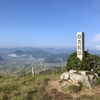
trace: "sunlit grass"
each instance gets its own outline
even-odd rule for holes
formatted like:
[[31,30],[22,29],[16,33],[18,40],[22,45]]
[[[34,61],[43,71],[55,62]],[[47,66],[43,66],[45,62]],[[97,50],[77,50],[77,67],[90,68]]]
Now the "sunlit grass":
[[[52,100],[52,96],[46,93],[45,91],[45,87],[47,84],[49,80],[58,80],[61,74],[55,74],[39,75],[34,76],[27,74],[26,75],[14,76],[0,76],[0,100]],[[99,100],[100,98],[100,96],[84,96],[84,100],[90,100],[92,98],[94,100]],[[56,91],[56,96],[55,94],[54,98],[59,98],[57,97],[61,98],[61,94],[59,97],[58,93],[60,92]],[[66,97],[67,99],[69,95],[70,95],[70,98],[74,98],[73,97],[69,94],[65,96],[63,93],[62,98],[62,100],[64,96],[64,98]],[[81,100],[81,99],[83,100],[81,95],[80,97],[79,95],[79,99]],[[71,100],[72,100],[72,99],[68,99]]]
[[49,75],[40,75],[33,77],[35,76],[28,75],[14,76],[16,77],[12,76],[14,77],[8,76],[1,76],[0,81],[0,100],[43,100],[45,99],[45,95],[46,95],[44,91],[45,87],[45,86],[47,83],[49,79],[57,79],[59,78],[59,74],[51,74]]

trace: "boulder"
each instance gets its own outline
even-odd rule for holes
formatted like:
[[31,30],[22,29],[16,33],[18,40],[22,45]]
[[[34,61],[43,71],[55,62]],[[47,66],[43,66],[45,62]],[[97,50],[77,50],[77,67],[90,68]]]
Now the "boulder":
[[69,73],[75,73],[77,71],[75,70],[69,70]]
[[87,72],[89,71],[80,71],[78,72],[82,75],[87,75]]
[[90,84],[93,84],[96,80],[96,76],[94,75],[87,75],[89,76],[89,80]]
[[60,80],[68,80],[70,76],[70,73],[68,72],[66,72],[62,74],[60,78]]
[[81,82],[91,89],[92,89],[92,87],[90,83],[90,82],[89,78],[90,80],[89,76],[77,74],[76,73],[72,73],[71,75],[70,73],[70,80],[72,80],[72,82],[79,82],[80,81]]
[[82,74],[74,73],[77,71],[73,70],[72,70],[68,72],[64,72],[60,77],[60,80],[66,80],[71,82],[75,82],[73,83],[77,82],[78,84],[79,80],[81,82],[91,89],[92,89],[92,86],[91,86],[96,80],[96,75],[87,75],[87,72],[89,71],[80,71],[78,72]]

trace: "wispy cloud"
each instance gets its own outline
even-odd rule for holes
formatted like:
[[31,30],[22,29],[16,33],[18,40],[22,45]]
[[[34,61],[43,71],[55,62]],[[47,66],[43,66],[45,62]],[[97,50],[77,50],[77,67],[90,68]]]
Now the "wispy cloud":
[[99,41],[100,43],[100,34],[95,35],[92,39],[93,41],[98,43]]

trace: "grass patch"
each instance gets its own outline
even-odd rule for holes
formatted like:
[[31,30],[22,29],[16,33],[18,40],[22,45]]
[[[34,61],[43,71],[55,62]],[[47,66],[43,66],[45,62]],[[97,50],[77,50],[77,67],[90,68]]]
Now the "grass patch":
[[[19,76],[1,76],[0,81],[0,100],[54,100],[52,99],[57,100],[74,100],[74,99],[71,94],[71,93],[75,93],[79,91],[80,91],[83,86],[84,85],[80,82],[78,82],[79,86],[73,85],[69,86],[68,89],[70,93],[70,94],[64,93],[59,92],[57,89],[52,89],[50,93],[52,94],[49,94],[45,93],[45,87],[47,84],[49,80],[58,80],[61,74],[48,74],[50,75],[46,74],[48,75],[39,75],[34,77],[29,75],[21,76],[23,75]],[[75,100],[100,100],[100,96],[80,96]],[[98,85],[100,81],[98,78]]]
[[68,93],[72,93],[79,92],[81,90],[80,86],[72,85],[70,86],[69,86],[67,90],[70,92]]
[[75,99],[78,100],[100,100],[100,96],[90,95],[92,96],[82,95],[79,97]]
[[97,78],[95,82],[94,83],[95,86],[100,84],[100,78]]
[[0,80],[0,100],[48,100],[45,98],[50,98],[50,97],[46,95],[45,91],[45,87],[49,80],[49,79],[53,79],[54,80],[59,79],[60,74],[51,74],[49,75],[41,75],[33,77],[34,76],[27,75],[23,76],[25,75],[21,76],[23,75],[17,76],[0,76],[1,77]]
[[67,89],[69,93],[75,93],[80,91],[83,86],[82,82],[78,82],[79,86],[74,85],[70,85]]

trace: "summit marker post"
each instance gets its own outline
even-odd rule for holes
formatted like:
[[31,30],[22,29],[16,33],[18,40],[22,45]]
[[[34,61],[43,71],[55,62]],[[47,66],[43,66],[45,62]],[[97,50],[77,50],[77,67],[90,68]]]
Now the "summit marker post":
[[77,35],[77,56],[81,61],[83,59],[85,51],[84,53],[84,32],[78,32]]

